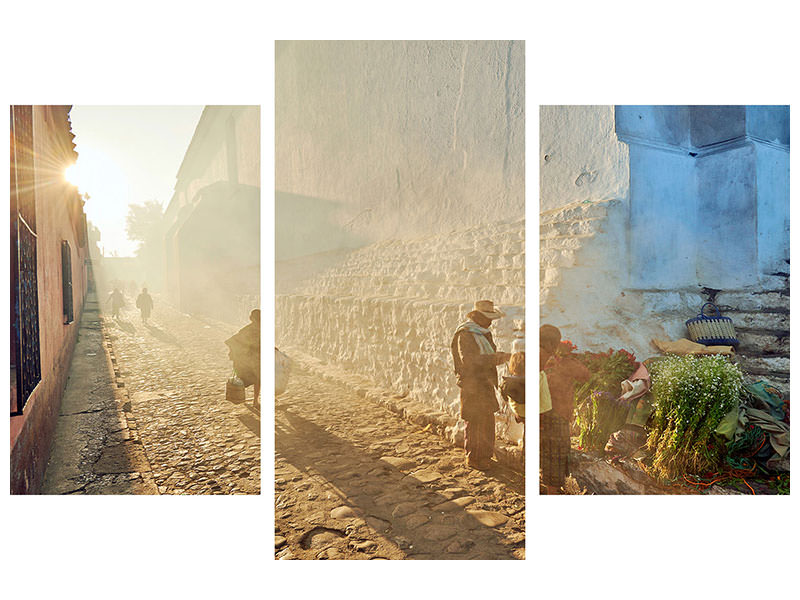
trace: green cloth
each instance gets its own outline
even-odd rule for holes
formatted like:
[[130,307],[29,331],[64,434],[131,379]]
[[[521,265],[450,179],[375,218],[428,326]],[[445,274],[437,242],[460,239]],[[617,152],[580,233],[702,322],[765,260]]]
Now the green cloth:
[[764,404],[768,408],[768,412],[777,420],[782,421],[785,417],[784,403],[778,390],[764,381],[760,380],[752,384],[745,386],[748,393],[755,397]]
[[729,440],[733,438],[734,434],[737,430],[739,414],[739,407],[738,404],[728,412],[716,428],[715,432],[725,437]]
[[626,420],[626,424],[635,425],[645,427],[648,420],[653,410],[650,400],[652,395],[649,392],[637,400],[630,409]]

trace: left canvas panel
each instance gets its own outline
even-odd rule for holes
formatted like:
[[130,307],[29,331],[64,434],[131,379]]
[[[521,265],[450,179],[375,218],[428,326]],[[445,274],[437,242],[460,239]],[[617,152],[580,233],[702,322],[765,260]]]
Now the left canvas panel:
[[11,161],[10,228],[10,492],[14,494],[260,494],[260,106],[10,106]]

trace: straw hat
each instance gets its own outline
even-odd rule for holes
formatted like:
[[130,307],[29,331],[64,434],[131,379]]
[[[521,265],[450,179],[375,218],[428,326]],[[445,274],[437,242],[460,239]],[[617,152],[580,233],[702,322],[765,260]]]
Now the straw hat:
[[474,305],[474,310],[480,312],[487,318],[491,320],[497,319],[506,316],[504,312],[499,307],[495,307],[492,301],[486,300],[479,301],[476,301]]

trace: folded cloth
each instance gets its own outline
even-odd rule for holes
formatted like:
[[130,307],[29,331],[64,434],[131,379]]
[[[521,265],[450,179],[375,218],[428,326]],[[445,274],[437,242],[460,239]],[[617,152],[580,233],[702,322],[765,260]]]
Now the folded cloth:
[[707,355],[711,354],[730,355],[735,354],[733,346],[706,346],[692,341],[685,338],[682,338],[676,341],[662,340],[655,339],[651,340],[654,346],[660,351],[665,354],[690,355]]
[[739,414],[739,423],[744,426],[749,423],[753,423],[769,434],[770,439],[770,443],[775,453],[782,457],[788,453],[790,448],[790,426],[776,419],[768,413],[751,407],[743,407]]
[[761,380],[746,386],[746,391],[753,399],[756,407],[764,410],[780,421],[786,421],[785,405],[781,391],[770,385],[765,381]]
[[767,468],[773,471],[789,471],[790,439],[789,425],[777,420],[768,413],[751,407],[741,406],[739,412],[737,430],[733,440],[738,440],[746,430],[749,423],[755,425],[768,435],[771,448],[773,452],[771,457],[765,461]]
[[622,395],[618,400],[632,401],[642,396],[649,391],[651,387],[650,376],[648,371],[644,363],[640,363],[636,371],[627,379],[621,383]]

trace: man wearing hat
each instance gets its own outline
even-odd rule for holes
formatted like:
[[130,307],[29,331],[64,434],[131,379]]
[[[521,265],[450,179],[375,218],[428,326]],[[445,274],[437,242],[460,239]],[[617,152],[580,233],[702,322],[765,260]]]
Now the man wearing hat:
[[503,352],[498,353],[489,328],[492,321],[506,315],[489,300],[476,301],[473,311],[467,314],[467,320],[456,329],[451,344],[451,348],[458,384],[460,388],[461,418],[466,422],[465,445],[467,466],[484,471],[488,469],[494,452],[495,427],[494,414],[499,408],[494,389],[498,383],[496,366],[509,360],[510,354]]

